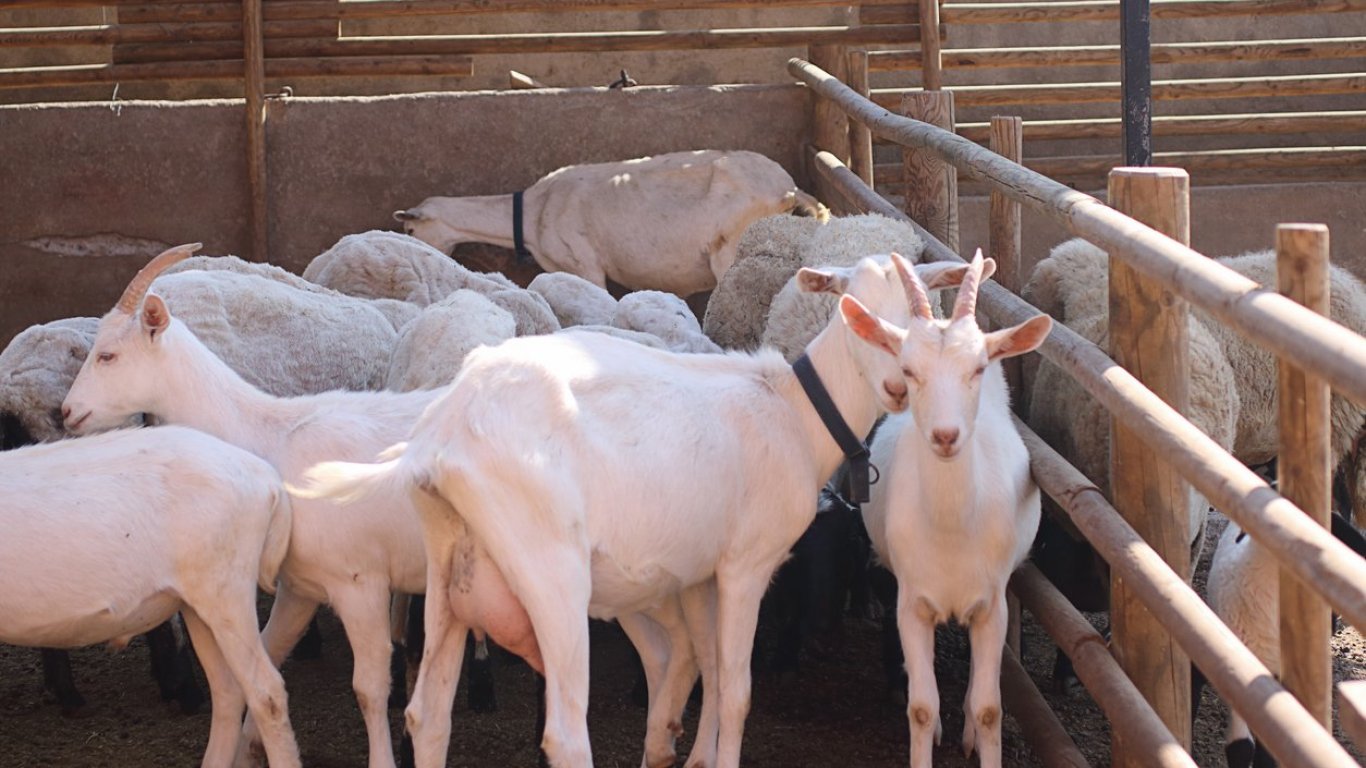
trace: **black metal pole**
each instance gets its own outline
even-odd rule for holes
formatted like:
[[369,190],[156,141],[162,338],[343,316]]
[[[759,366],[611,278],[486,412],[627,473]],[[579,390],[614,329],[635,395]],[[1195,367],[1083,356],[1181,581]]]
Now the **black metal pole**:
[[1151,35],[1149,0],[1121,0],[1120,34],[1121,38],[1121,75],[1123,98],[1123,152],[1126,166],[1149,166],[1152,162],[1152,144],[1151,135],[1152,101],[1150,49]]

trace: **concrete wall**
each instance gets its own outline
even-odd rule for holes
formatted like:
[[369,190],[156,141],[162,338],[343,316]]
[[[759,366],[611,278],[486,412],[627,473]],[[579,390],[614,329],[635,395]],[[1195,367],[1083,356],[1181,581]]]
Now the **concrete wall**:
[[[271,103],[268,125],[269,206],[272,213],[270,261],[296,271],[344,234],[393,226],[391,212],[431,196],[514,192],[560,166],[700,148],[752,149],[775,159],[800,179],[801,153],[810,119],[809,95],[800,86],[778,85],[462,93],[356,98],[293,99]],[[101,314],[112,305],[130,275],[148,256],[168,244],[202,240],[207,254],[241,253],[248,238],[243,111],[240,101],[126,102],[116,111],[105,105],[0,106],[0,167],[7,170],[0,188],[0,338],[5,341],[28,325],[66,316]]]

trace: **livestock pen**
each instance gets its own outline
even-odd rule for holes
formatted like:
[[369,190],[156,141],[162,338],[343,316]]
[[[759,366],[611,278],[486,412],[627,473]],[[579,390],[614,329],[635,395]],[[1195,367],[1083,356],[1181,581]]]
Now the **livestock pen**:
[[[94,55],[0,71],[5,93],[45,93],[44,104],[0,107],[0,144],[12,181],[0,190],[0,252],[7,261],[2,330],[6,338],[29,323],[106,308],[134,266],[162,244],[204,239],[212,252],[237,252],[297,269],[342,234],[389,224],[389,212],[429,195],[509,192],[562,165],[708,146],[754,149],[775,159],[835,209],[906,217],[869,184],[902,201],[931,235],[930,258],[951,259],[961,254],[955,186],[992,193],[991,252],[1002,263],[998,283],[983,290],[981,306],[999,324],[1018,322],[1033,311],[1016,297],[1027,265],[1014,202],[1102,245],[1134,270],[1118,274],[1158,300],[1148,303],[1180,315],[1180,297],[1205,308],[1361,403],[1366,396],[1366,350],[1361,339],[1220,271],[1189,249],[1181,174],[1120,172],[1109,199],[1133,220],[926,125],[885,112],[906,102],[970,139],[1022,160],[1019,120],[992,118],[954,126],[931,78],[952,81],[953,71],[1026,60],[1037,66],[1112,62],[1113,50],[981,52],[946,47],[958,25],[1006,19],[1019,22],[1064,9],[1076,18],[1113,19],[1116,2],[932,4],[686,0],[675,2],[334,2],[322,0],[96,2],[21,0],[0,5],[0,11],[99,12],[102,19],[0,30],[0,53],[26,49]],[[1161,534],[1174,521],[1118,482],[1113,508],[1022,424],[1038,481],[1104,555],[1126,591],[1157,619],[1118,619],[1116,662],[1093,630],[1032,567],[1018,573],[1013,587],[1036,620],[1027,630],[1036,656],[1021,666],[1010,656],[1003,677],[1011,764],[1074,765],[1103,760],[1082,737],[1098,725],[1049,711],[1061,697],[1038,688],[1041,625],[1068,653],[1115,731],[1117,764],[1192,764],[1182,657],[1188,654],[1288,764],[1339,765],[1351,759],[1325,733],[1327,608],[1308,599],[1314,630],[1298,655],[1311,669],[1285,674],[1299,706],[1187,588],[1183,553]],[[1170,465],[1284,560],[1294,583],[1311,583],[1356,628],[1366,619],[1362,564],[1299,512],[1325,513],[1327,501],[1283,485],[1285,500],[1183,421],[1166,352],[1180,341],[1146,332],[1181,325],[1165,315],[1134,329],[1132,348],[1115,331],[1115,360],[1060,327],[1041,352],[1072,373],[1127,426],[1118,440],[1152,442]],[[809,59],[851,82],[922,72],[927,91],[889,80],[862,101],[813,66],[794,62],[788,84],[570,89],[355,97],[311,96],[301,82],[407,77],[448,89],[476,74],[481,57],[604,51],[655,53],[809,46]],[[850,658],[785,686],[758,684],[746,755],[757,764],[891,764],[904,754],[905,711],[881,701],[850,703],[840,692],[879,684],[853,666],[873,657],[870,634],[856,630]],[[411,35],[392,33],[382,25],[534,12],[744,11],[744,28]],[[324,662],[285,670],[305,716],[296,716],[304,751],[320,764],[347,765],[360,724],[345,688],[346,660],[337,641]],[[1228,149],[1195,146],[1183,155],[1157,158],[1237,182],[1275,171],[1287,179],[1360,178],[1361,147]],[[638,720],[624,702],[626,654],[602,628],[595,630],[594,740],[603,763],[624,764],[636,756]],[[1101,142],[1117,135],[1117,120],[1033,114],[1022,126],[1029,143],[1089,141],[1094,154],[1027,158],[1025,166],[1082,187],[1115,163]],[[1293,136],[1360,133],[1360,110],[1318,110],[1307,114],[1177,115],[1156,121],[1158,136],[1232,131]],[[495,765],[532,759],[530,679],[518,677],[501,699],[511,724],[458,727],[451,764]],[[957,106],[991,110],[1028,100],[1090,100],[1113,86],[964,85]],[[1176,97],[1222,87],[1243,96],[1300,87],[1318,95],[1360,92],[1361,76],[1349,72],[1209,85],[1174,83]],[[159,712],[127,705],[141,724],[101,717],[85,737],[96,742],[152,740]],[[180,103],[138,98],[138,87],[201,79],[227,88],[212,100]],[[1354,38],[1334,44],[1278,41],[1273,55],[1354,58],[1363,50]],[[1154,54],[1186,62],[1237,53],[1236,45],[1173,45]],[[1155,15],[1193,8],[1249,14],[1252,3],[1159,3]],[[1145,453],[1135,488],[1179,483]],[[28,710],[10,709],[10,739],[44,721]],[[176,760],[176,743],[198,737],[172,729],[171,745],[148,751],[149,763]],[[7,678],[6,701],[25,699],[34,674]],[[1344,726],[1362,722],[1352,685],[1341,696]],[[820,16],[799,25],[770,15],[793,5]],[[335,745],[309,741],[308,728],[330,721]],[[1313,230],[1287,230],[1286,245],[1318,236]],[[91,763],[122,759],[121,752],[103,751]],[[90,96],[119,84],[124,97]],[[926,27],[938,32],[908,53]],[[1286,456],[1311,457],[1298,441]],[[904,145],[909,159],[886,163]]]

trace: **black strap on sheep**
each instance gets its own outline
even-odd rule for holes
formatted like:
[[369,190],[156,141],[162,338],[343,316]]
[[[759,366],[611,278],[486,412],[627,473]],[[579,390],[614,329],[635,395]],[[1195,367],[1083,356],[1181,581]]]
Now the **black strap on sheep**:
[[523,225],[523,191],[513,192],[513,235],[515,256],[518,264],[534,264],[534,258],[525,244]]
[[870,497],[870,453],[866,444],[858,439],[845,421],[820,379],[807,355],[803,354],[791,365],[804,391],[829,432],[846,457],[848,468],[842,490],[842,496],[852,504],[866,503]]

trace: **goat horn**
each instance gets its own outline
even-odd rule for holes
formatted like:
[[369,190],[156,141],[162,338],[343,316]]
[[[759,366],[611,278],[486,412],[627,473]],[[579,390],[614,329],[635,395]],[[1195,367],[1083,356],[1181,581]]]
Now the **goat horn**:
[[189,257],[203,246],[200,242],[176,246],[161,253],[144,266],[130,281],[115,308],[127,314],[133,314],[138,308],[155,278],[172,265]]
[[959,291],[952,316],[952,320],[956,321],[964,317],[974,317],[979,287],[985,266],[982,251],[978,248],[959,287]]
[[925,320],[933,320],[933,315],[929,301],[928,294],[923,282],[910,265],[900,254],[892,253],[891,258],[896,270],[900,277],[914,317],[919,317]]

